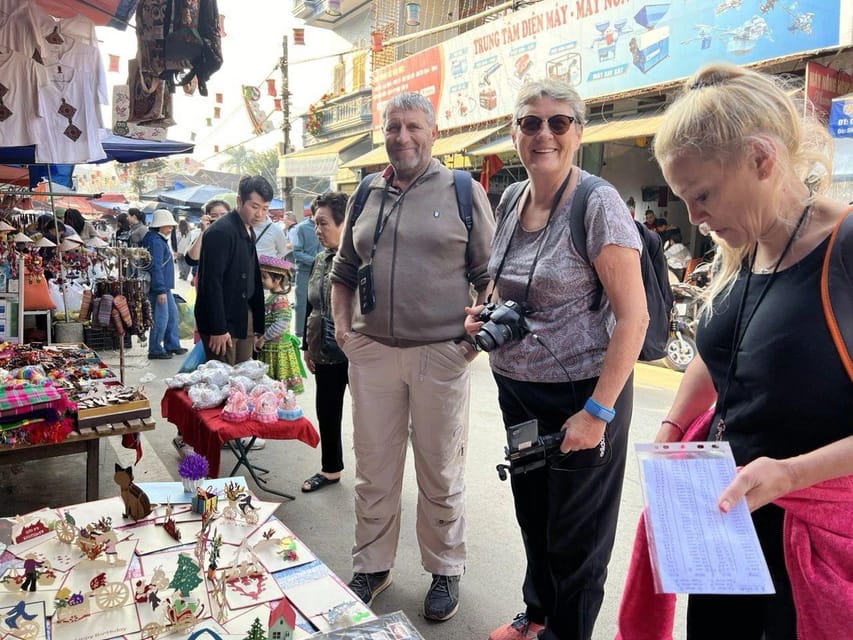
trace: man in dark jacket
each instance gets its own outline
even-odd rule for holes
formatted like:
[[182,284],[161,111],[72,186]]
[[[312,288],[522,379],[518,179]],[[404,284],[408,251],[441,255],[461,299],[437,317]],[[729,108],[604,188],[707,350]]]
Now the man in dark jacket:
[[154,213],[149,230],[143,238],[141,244],[151,254],[151,263],[147,268],[150,278],[149,300],[153,311],[153,321],[148,344],[148,359],[168,359],[186,353],[187,349],[181,347],[179,340],[178,321],[178,310],[172,292],[174,285],[174,261],[169,239],[176,224],[171,212],[165,209],[158,209]]
[[236,209],[220,219],[205,232],[200,256],[195,317],[198,330],[204,345],[207,360],[216,359],[233,365],[251,359],[253,353],[254,337],[264,333],[264,299],[252,226],[265,219],[273,196],[272,186],[262,176],[244,176],[239,183]]

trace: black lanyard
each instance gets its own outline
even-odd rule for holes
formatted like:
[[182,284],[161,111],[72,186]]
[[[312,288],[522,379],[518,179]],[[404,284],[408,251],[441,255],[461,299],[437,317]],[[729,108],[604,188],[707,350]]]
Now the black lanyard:
[[755,304],[746,318],[741,331],[741,323],[757,252],[757,242],[749,262],[746,280],[739,304],[734,327],[730,360],[723,389],[719,396],[717,404],[719,409],[715,435],[715,440],[720,441],[726,428],[725,417],[727,412],[726,401],[728,392],[736,369],[737,355],[749,325],[772,284],[776,278],[780,265],[790,251],[798,233],[806,217],[810,207],[807,205],[801,214],[786,244],[769,277],[761,291]]
[[[553,217],[572,176],[573,169],[570,170],[555,194],[551,206],[548,218],[545,225],[540,234],[538,246],[529,270],[527,280],[524,297],[520,304],[523,310],[527,310],[527,302],[534,272],[538,263],[538,259],[545,242]],[[515,215],[515,225],[510,233],[506,248],[493,280],[495,289],[496,288],[503,269],[520,219],[520,215]],[[513,212],[509,212],[511,216]]]
[[381,202],[374,232],[373,244],[368,264],[372,263],[376,250],[378,241],[382,234],[387,224],[388,220],[401,203],[404,197],[408,192],[420,179],[423,175],[423,173],[415,180],[396,198],[387,214],[384,214],[385,207],[389,189],[391,185],[391,179],[388,180],[383,190]]

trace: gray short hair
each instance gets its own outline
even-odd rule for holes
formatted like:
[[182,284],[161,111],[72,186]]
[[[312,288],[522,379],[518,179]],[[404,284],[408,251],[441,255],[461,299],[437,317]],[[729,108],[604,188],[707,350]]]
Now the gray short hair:
[[395,110],[406,111],[419,110],[426,114],[429,127],[432,128],[435,124],[435,112],[431,102],[421,94],[412,92],[405,92],[393,96],[386,104],[383,110],[382,117],[383,129],[390,112]]
[[516,120],[520,115],[523,108],[542,98],[550,98],[556,101],[568,104],[577,123],[584,124],[586,117],[586,105],[574,87],[568,82],[552,78],[545,79],[525,82],[520,89],[516,99],[515,112],[512,124],[513,130],[517,127]]

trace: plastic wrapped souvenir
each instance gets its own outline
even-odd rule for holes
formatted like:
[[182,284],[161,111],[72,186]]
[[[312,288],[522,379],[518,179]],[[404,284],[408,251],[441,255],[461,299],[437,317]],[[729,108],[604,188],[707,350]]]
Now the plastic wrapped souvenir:
[[257,381],[264,377],[267,371],[268,366],[264,363],[256,360],[248,360],[234,366],[234,375],[243,375]]
[[278,398],[274,392],[269,391],[262,394],[255,400],[252,414],[252,418],[260,422],[268,423],[278,421],[277,408]]
[[245,392],[236,387],[233,387],[228,399],[221,413],[223,419],[234,422],[242,422],[250,417],[248,397]]
[[294,393],[289,389],[286,393],[278,396],[278,400],[277,415],[279,419],[286,420],[295,420],[302,417],[303,413],[296,400]]
[[198,383],[190,387],[188,391],[188,395],[193,404],[193,408],[198,409],[206,409],[219,406],[225,398],[219,388],[217,387],[202,383]]

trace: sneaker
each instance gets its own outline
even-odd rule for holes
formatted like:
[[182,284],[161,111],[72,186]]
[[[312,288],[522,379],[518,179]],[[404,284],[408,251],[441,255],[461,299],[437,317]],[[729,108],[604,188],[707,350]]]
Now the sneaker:
[[[250,449],[251,450],[259,450],[265,448],[266,440],[258,437],[255,440]],[[252,439],[250,436],[239,438],[244,447],[248,447],[248,446]],[[221,447],[226,449],[229,447],[225,442]]]
[[535,640],[538,636],[539,632],[544,629],[544,625],[530,621],[525,613],[519,613],[512,622],[501,626],[493,631],[489,636],[489,640]]
[[166,352],[162,353],[149,353],[147,356],[149,360],[154,359],[173,359],[173,354]]
[[459,601],[459,584],[460,576],[448,576],[433,574],[432,582],[424,602],[424,618],[435,621],[445,621],[454,616],[458,609]]
[[180,435],[178,435],[173,438],[172,442],[174,447],[180,452],[185,445],[184,441]]
[[187,348],[180,347],[176,349],[170,349],[166,351],[169,353],[175,355],[184,355],[188,352]]
[[392,577],[389,571],[372,573],[354,573],[348,587],[369,607],[372,603],[375,596],[385,590],[392,582]]

